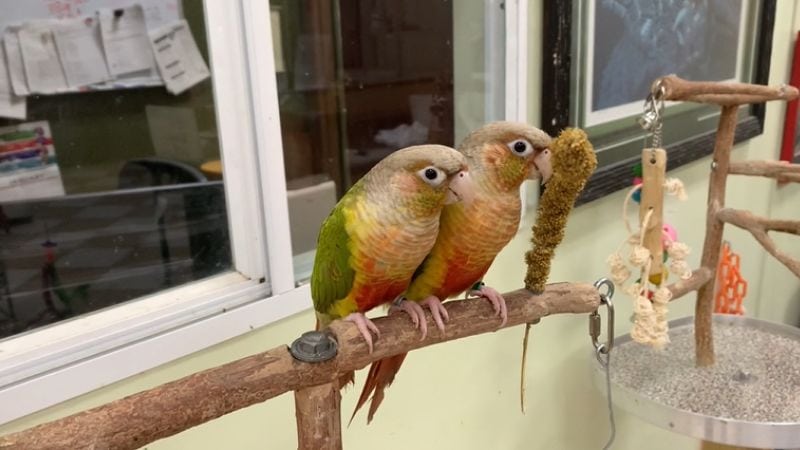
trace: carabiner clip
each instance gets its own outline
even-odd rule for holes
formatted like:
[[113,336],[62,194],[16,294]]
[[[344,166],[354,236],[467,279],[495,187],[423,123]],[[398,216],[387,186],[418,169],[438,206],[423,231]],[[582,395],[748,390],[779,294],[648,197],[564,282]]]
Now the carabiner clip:
[[[614,284],[606,278],[603,278],[594,283],[594,287],[600,292],[600,299],[601,305],[605,305],[608,309],[607,322],[607,339],[605,343],[600,343],[599,339],[601,332],[601,317],[599,314],[599,308],[590,314],[589,319],[589,332],[598,360],[602,363],[604,363],[600,355],[608,355],[613,348],[614,340],[614,308],[612,300],[614,293]],[[607,289],[605,293],[599,291],[604,285]]]

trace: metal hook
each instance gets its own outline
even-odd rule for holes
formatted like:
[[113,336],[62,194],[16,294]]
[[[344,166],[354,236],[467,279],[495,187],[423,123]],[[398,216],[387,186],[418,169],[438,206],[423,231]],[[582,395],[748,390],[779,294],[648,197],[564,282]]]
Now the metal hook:
[[[612,300],[614,293],[614,284],[606,278],[602,278],[593,284],[600,294],[600,299],[601,305],[605,305],[608,308],[607,321],[606,343],[600,343],[599,339],[601,332],[601,317],[599,314],[599,308],[590,314],[589,319],[589,332],[596,355],[601,364],[605,364],[600,355],[608,355],[613,348],[614,340],[614,308]],[[607,288],[605,294],[600,290],[604,286]]]
[[651,141],[651,148],[661,148],[662,120],[665,104],[666,88],[661,79],[653,86],[644,103],[644,110],[642,114],[637,120],[638,124],[645,130],[650,132]]

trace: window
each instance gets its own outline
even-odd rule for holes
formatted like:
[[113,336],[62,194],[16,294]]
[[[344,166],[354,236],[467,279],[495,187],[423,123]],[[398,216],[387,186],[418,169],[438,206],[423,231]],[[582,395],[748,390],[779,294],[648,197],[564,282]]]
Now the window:
[[504,27],[501,2],[470,2],[411,0],[401,2],[389,0],[361,0],[342,2],[271,0],[271,9],[285,166],[296,278],[302,281],[310,276],[318,228],[338,199],[377,162],[395,150],[412,145],[432,143],[454,146],[473,126],[503,117],[504,44],[501,37]]
[[[311,306],[308,279],[319,225],[338,198],[379,159],[398,148],[420,142],[456,143],[474,126],[502,117],[524,119],[524,54],[524,1],[454,2],[363,0],[348,2],[224,0],[137,0],[141,5],[173,8],[186,19],[211,77],[176,97],[157,86],[28,97],[26,121],[5,121],[0,127],[46,121],[45,136],[51,139],[64,191],[35,197],[0,200],[9,232],[0,227],[0,273],[0,330],[0,405],[1,424],[239,335]],[[0,17],[11,17],[24,9],[18,1],[0,0]],[[55,2],[61,5],[124,3],[117,0],[94,0],[90,2]],[[209,162],[219,164],[220,176],[203,165]],[[31,140],[39,139],[35,128],[23,130]]]
[[[58,95],[31,94],[27,98],[26,119],[0,119],[0,245],[0,339],[230,270],[232,266],[222,175],[208,166],[221,158],[211,80],[204,80],[179,95],[171,95],[163,86],[149,87],[151,81],[128,81],[128,74],[118,77],[133,87],[70,92]],[[180,6],[175,2],[166,2],[155,11],[176,18],[185,17],[204,61],[208,58],[201,2],[187,2],[180,11],[171,11],[166,5]],[[50,11],[64,23],[75,16],[99,21],[93,11],[76,9]],[[6,3],[5,8],[15,9],[11,15],[25,17],[23,24],[36,24],[38,11]],[[166,17],[148,21],[149,29],[157,28]]]

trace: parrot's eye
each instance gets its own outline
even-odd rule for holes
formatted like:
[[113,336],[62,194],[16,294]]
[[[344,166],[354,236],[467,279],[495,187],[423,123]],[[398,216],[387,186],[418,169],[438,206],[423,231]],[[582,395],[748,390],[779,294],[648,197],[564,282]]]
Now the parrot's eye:
[[523,157],[530,155],[533,151],[533,146],[529,142],[525,140],[519,139],[507,144],[512,151],[515,155]]
[[424,180],[427,183],[435,187],[440,185],[446,178],[443,172],[435,167],[429,166],[417,172],[418,176]]

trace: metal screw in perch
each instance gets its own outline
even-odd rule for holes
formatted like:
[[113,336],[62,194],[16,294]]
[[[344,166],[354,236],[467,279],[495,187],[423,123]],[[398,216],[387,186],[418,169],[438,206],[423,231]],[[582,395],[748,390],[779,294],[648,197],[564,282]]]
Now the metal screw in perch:
[[310,331],[304,333],[290,345],[290,352],[295,359],[305,362],[314,363],[327,361],[336,356],[338,350],[337,343],[333,337],[327,333],[319,331]]

